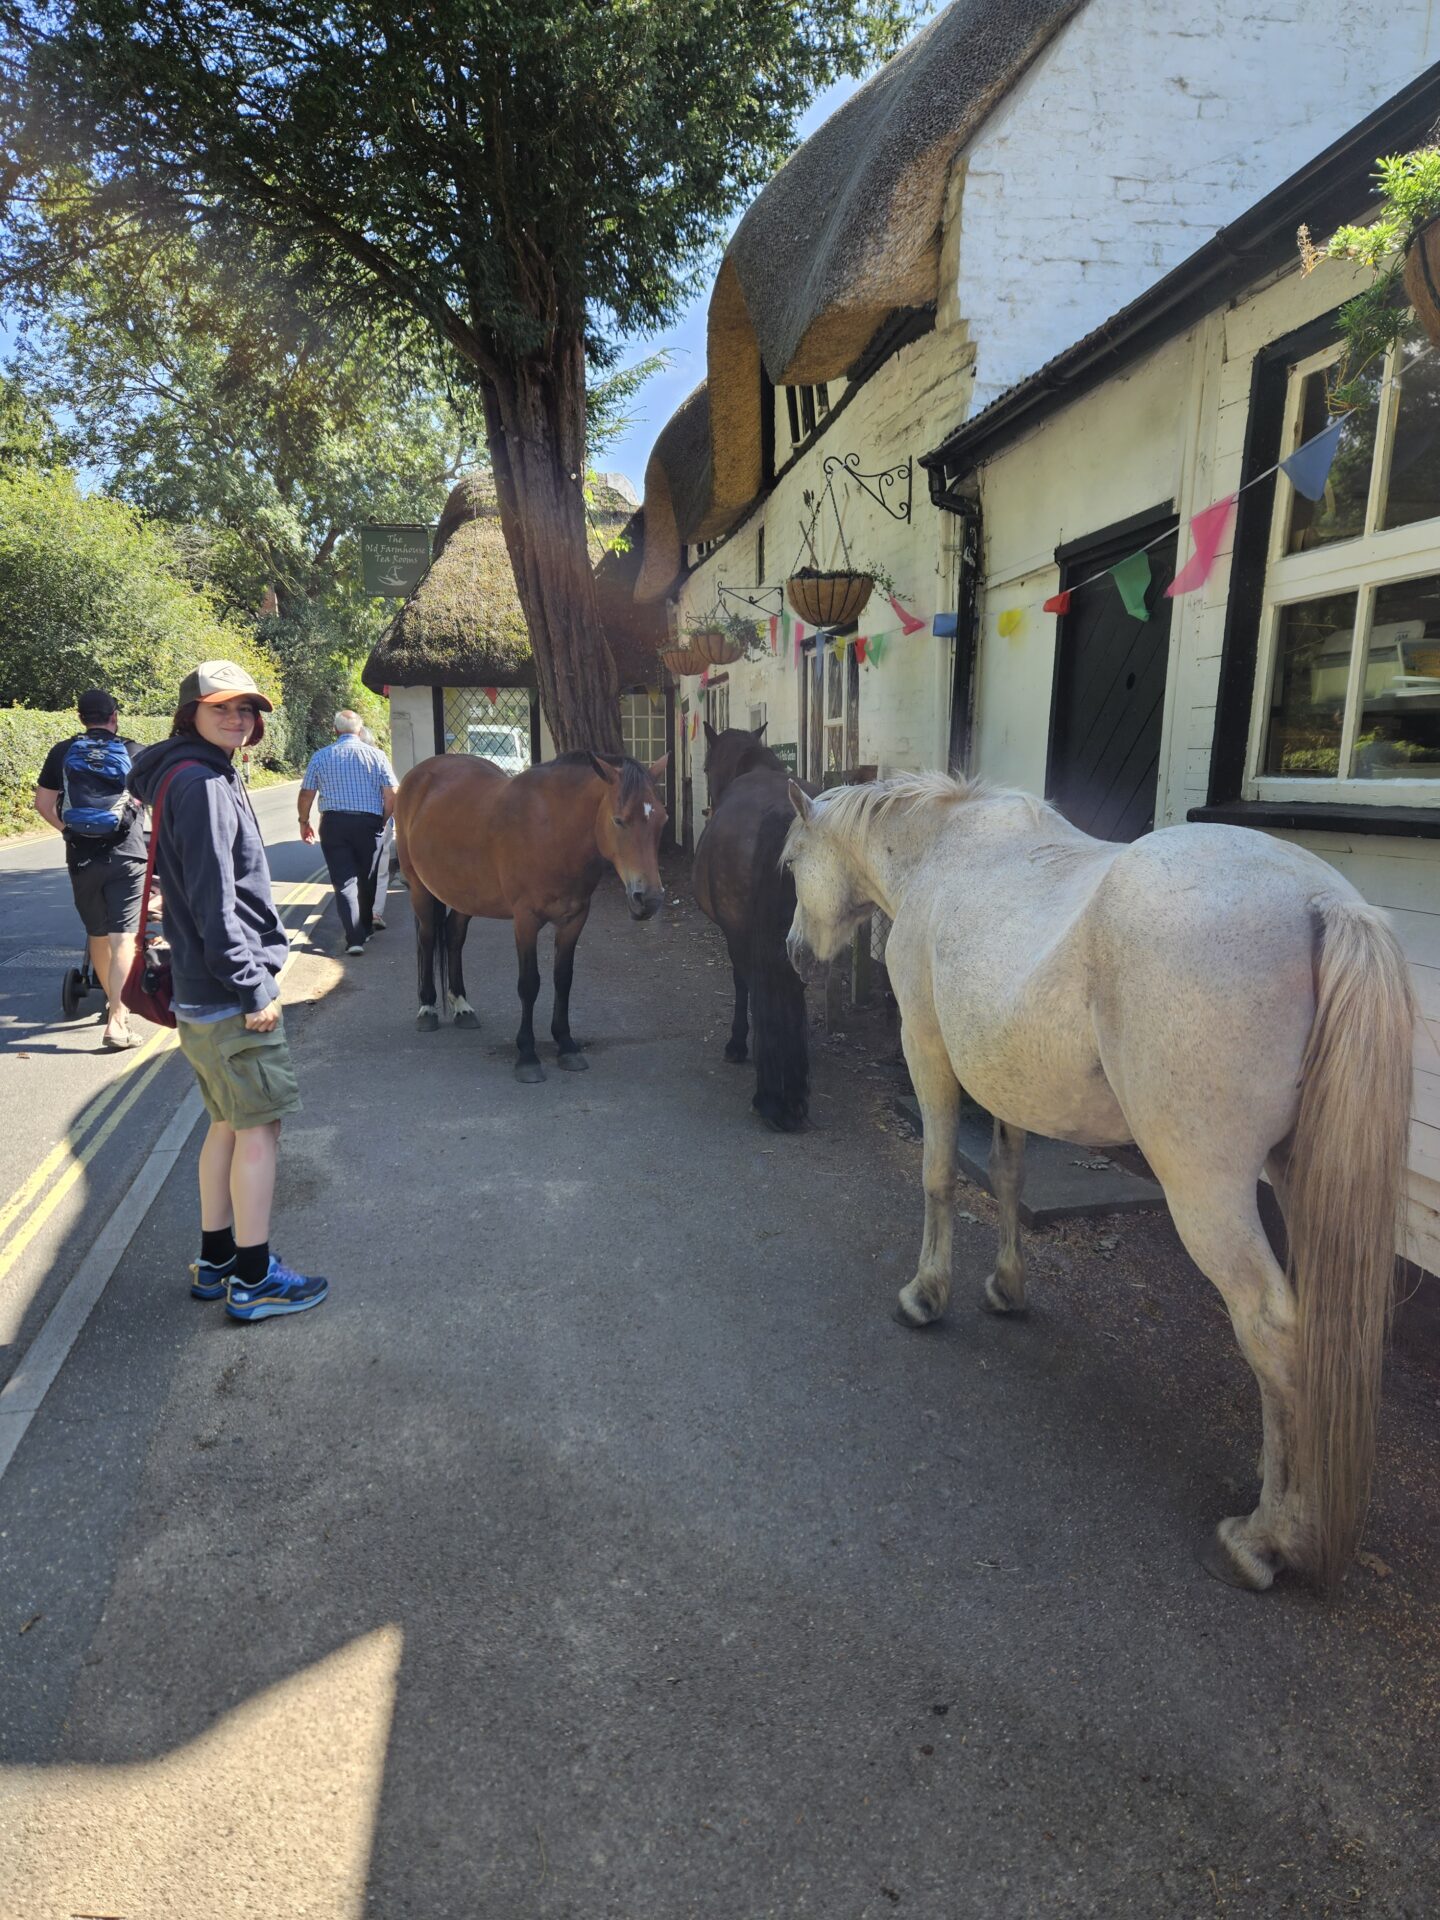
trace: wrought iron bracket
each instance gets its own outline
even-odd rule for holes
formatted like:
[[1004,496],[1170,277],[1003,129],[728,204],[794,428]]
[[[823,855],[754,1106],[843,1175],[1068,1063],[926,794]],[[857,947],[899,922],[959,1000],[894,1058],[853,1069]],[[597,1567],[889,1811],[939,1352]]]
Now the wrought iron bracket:
[[[858,471],[859,454],[852,453],[843,456],[829,455],[824,460],[822,470],[827,482],[833,485],[834,473],[838,471],[858,486],[897,521],[909,522],[911,517],[912,483],[913,476],[912,461],[908,456],[902,463],[879,472],[867,474]],[[903,500],[900,495],[903,482]]]
[[723,606],[727,607],[730,601],[737,601],[767,618],[783,609],[783,589],[779,586],[754,589],[756,594],[775,597],[776,605],[773,609],[764,605],[758,600],[722,582],[717,585],[717,596]]

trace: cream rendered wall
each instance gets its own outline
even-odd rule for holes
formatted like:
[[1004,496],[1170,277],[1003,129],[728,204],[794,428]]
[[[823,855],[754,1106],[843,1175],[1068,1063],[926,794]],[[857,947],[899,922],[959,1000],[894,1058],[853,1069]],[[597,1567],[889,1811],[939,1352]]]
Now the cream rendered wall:
[[[1037,607],[1059,584],[1046,550],[1173,497],[1181,520],[1181,560],[1189,516],[1240,485],[1254,356],[1262,347],[1334,308],[1357,284],[1347,269],[1328,265],[1307,278],[1290,271],[1262,286],[1045,423],[992,461],[981,473],[985,568],[976,765],[987,776],[1043,791],[1056,622]],[[1410,964],[1419,1006],[1410,1166],[1409,1256],[1440,1273],[1440,842],[1305,831],[1279,835],[1308,847],[1347,877],[1369,901],[1386,909]],[[1173,603],[1157,824],[1177,824],[1206,799],[1232,556],[1228,537],[1206,589]],[[998,636],[998,615],[1008,606],[1024,606],[1023,626],[1009,641]]]
[[1167,8],[1148,0],[1090,0],[990,116],[966,155],[958,265],[959,304],[978,348],[976,410],[1109,318],[1440,57],[1440,21],[1430,0],[1268,0],[1262,9],[1227,0],[1193,0]]
[[428,687],[391,687],[389,697],[392,752],[392,763],[399,778],[403,779],[406,773],[420,761],[433,755],[435,750],[432,690]]
[[[921,633],[892,639],[882,666],[861,669],[859,749],[861,763],[878,763],[881,773],[944,766],[948,746],[952,643],[932,636],[933,614],[955,609],[955,522],[932,507],[919,457],[962,420],[970,379],[968,350],[956,330],[946,327],[916,340],[885,363],[854,395],[761,505],[682,582],[677,610],[680,627],[696,624],[714,607],[720,583],[745,594],[755,593],[756,529],[764,522],[768,586],[780,586],[796,565],[812,564],[801,535],[825,489],[824,460],[854,452],[861,472],[872,474],[911,458],[913,465],[910,522],[898,522],[850,482],[834,481],[845,540],[856,565],[880,564],[893,576],[903,603],[926,623]],[[745,725],[752,702],[767,705],[769,741],[798,741],[799,675],[792,659],[740,663],[728,669],[732,725]],[[843,545],[833,506],[825,500],[814,534],[819,566],[843,565]],[[899,623],[878,592],[859,620],[861,632],[898,628]],[[697,824],[704,804],[703,733],[692,751]],[[682,696],[704,711],[697,678],[683,682]]]

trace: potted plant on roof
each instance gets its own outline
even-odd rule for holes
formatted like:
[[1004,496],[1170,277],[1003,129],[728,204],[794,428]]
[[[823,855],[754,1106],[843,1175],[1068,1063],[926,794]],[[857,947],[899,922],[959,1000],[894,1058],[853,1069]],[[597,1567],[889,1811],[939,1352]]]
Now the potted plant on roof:
[[1305,226],[1299,232],[1303,270],[1308,273],[1325,259],[1351,258],[1373,271],[1371,284],[1340,308],[1337,320],[1346,351],[1330,385],[1331,406],[1338,412],[1374,398],[1365,381],[1368,372],[1408,330],[1411,307],[1431,341],[1440,346],[1440,146],[1429,146],[1380,159],[1375,172],[1381,201],[1379,214],[1369,223],[1341,226],[1323,247],[1315,247]]

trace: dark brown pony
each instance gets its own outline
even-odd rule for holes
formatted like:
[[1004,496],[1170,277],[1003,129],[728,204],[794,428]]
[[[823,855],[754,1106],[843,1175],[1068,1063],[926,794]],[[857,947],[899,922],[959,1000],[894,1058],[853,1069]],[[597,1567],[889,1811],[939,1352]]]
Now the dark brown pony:
[[533,1035],[533,1009],[541,986],[536,944],[543,925],[556,927],[552,1031],[561,1069],[578,1072],[589,1066],[570,1032],[569,1007],[575,948],[589,915],[591,897],[608,863],[621,879],[633,919],[649,919],[663,901],[656,851],[667,816],[655,786],[668,755],[647,769],[634,761],[575,751],[511,777],[482,757],[442,754],[423,761],[404,776],[396,803],[397,849],[416,920],[420,1031],[438,1028],[433,959],[439,946],[441,998],[453,1005],[456,1026],[478,1027],[480,1021],[463,993],[462,950],[472,916],[513,920],[518,955],[521,1016],[515,1077],[528,1084],[544,1080]]
[[780,867],[783,844],[793,818],[787,769],[761,739],[764,730],[728,729],[718,734],[707,721],[705,770],[710,798],[709,819],[696,851],[693,881],[697,904],[725,935],[734,984],[734,1013],[725,1059],[738,1064],[746,1061],[749,1017],[753,1012],[756,1074],[755,1110],[781,1132],[798,1130],[808,1115],[808,1036],[804,985],[789,963],[785,944],[796,906],[792,877]]

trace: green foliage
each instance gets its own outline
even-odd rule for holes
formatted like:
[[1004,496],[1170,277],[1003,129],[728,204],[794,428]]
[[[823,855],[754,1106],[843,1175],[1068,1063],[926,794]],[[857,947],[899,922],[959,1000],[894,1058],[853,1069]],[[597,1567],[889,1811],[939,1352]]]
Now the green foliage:
[[1367,370],[1402,338],[1410,323],[1410,309],[1403,290],[1405,258],[1418,233],[1440,214],[1440,147],[1431,146],[1378,160],[1375,175],[1381,202],[1379,215],[1370,223],[1341,226],[1318,250],[1311,242],[1308,229],[1300,228],[1301,259],[1307,273],[1325,259],[1352,259],[1375,273],[1371,285],[1340,307],[1338,324],[1346,352],[1329,385],[1333,412],[1364,405],[1372,397],[1365,384]]
[[58,456],[59,444],[53,422],[46,407],[17,379],[0,376],[0,471],[19,465],[51,465]]
[[[18,708],[0,708],[0,834],[23,832],[44,826],[32,805],[33,791],[46,754],[57,741],[72,737],[81,729],[75,710],[43,711]],[[166,737],[171,729],[171,716],[121,713],[121,729],[126,736],[145,745]]]
[[217,607],[212,596],[191,586],[166,535],[119,501],[81,493],[68,472],[21,468],[0,474],[0,700],[49,709],[67,706],[89,685],[108,685],[123,707],[152,712],[172,701],[183,675],[204,658],[229,657],[246,666],[263,690],[278,698],[280,681],[272,662]]
[[373,731],[388,723],[388,705],[367,690],[360,681],[359,668],[372,643],[368,638],[357,654],[355,628],[336,607],[322,601],[300,608],[290,616],[261,619],[257,631],[259,643],[273,657],[284,684],[285,749],[272,754],[269,732],[259,751],[262,763],[301,766],[310,753],[331,739],[334,712],[347,706],[362,714]]

